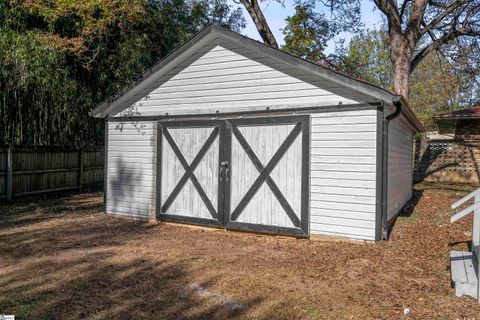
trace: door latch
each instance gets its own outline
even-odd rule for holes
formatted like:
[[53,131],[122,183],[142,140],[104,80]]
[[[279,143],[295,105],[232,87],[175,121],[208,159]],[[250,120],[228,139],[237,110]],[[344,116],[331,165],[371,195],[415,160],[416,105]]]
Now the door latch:
[[220,165],[221,165],[220,170],[220,177],[223,182],[224,178],[226,182],[227,181],[229,180],[229,170],[228,161],[222,161]]

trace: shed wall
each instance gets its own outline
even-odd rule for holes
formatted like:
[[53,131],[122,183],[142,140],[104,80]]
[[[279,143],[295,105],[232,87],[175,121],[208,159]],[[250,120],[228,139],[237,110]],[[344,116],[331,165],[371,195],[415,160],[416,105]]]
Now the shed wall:
[[148,218],[155,217],[156,163],[156,157],[157,125],[155,121],[149,122],[112,122],[108,123],[109,132],[108,137],[108,149],[106,211],[108,213],[140,218]]
[[394,119],[389,123],[388,144],[388,179],[387,214],[388,220],[392,219],[402,208],[412,196],[413,180],[413,130],[403,115]]
[[121,112],[117,116],[125,115],[132,116],[159,116],[181,114],[201,114],[219,112],[230,112],[275,109],[283,107],[298,107],[312,105],[335,105],[339,103],[347,104],[361,102],[370,102],[371,98],[359,94],[317,76],[306,74],[285,63],[277,61],[260,53],[248,49],[238,44],[220,39],[216,39],[192,55],[177,66],[155,81],[138,95],[131,99],[132,106]]
[[375,240],[376,162],[376,132],[377,110],[368,110],[333,112],[311,114],[311,221],[310,228],[311,234],[319,234],[341,236],[358,239]]

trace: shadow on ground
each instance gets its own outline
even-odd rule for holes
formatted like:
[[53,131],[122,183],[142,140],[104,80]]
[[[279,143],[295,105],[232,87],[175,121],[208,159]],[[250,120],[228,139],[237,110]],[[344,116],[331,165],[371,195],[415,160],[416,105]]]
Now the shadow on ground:
[[[452,242],[455,250],[466,250],[464,242],[472,238],[465,231],[471,230],[471,221],[467,219],[453,225],[449,223],[449,205],[463,194],[451,191],[427,189],[416,193],[403,214],[411,217],[396,225],[389,241],[368,244],[344,242],[301,240],[291,238],[208,230],[122,219],[103,215],[103,194],[78,195],[56,200],[23,200],[8,206],[0,204],[0,314],[15,314],[17,319],[286,319],[398,319],[403,317],[404,308],[409,308],[411,317],[419,319],[458,318],[476,318],[480,312],[480,305],[473,299],[455,297],[451,288],[448,255]],[[374,224],[366,221],[365,226]]]
[[2,292],[0,299],[0,314],[15,314],[17,319],[129,319],[133,318],[176,319],[188,318],[193,319],[231,318],[240,316],[258,301],[254,299],[238,301],[207,291],[216,281],[214,276],[199,282],[194,282],[191,267],[188,262],[177,259],[171,260],[162,252],[143,252],[137,255],[134,249],[129,251],[129,243],[134,241],[141,235],[159,231],[157,225],[145,222],[93,216],[89,212],[100,212],[102,205],[97,198],[88,198],[77,196],[52,202],[46,201],[23,203],[0,207],[7,212],[0,222],[0,285]]

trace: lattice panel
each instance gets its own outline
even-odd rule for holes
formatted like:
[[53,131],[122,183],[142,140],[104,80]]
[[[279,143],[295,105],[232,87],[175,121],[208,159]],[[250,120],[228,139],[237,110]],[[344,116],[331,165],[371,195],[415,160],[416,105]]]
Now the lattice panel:
[[463,141],[441,140],[435,141],[416,141],[414,147],[414,177],[415,181],[432,181],[458,183],[479,183],[480,171],[480,141],[471,141],[467,142]]

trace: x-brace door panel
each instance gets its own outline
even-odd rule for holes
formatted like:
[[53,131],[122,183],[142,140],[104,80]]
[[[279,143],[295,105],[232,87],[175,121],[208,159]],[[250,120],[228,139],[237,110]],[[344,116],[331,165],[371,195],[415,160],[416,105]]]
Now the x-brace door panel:
[[231,172],[229,184],[230,190],[227,196],[227,203],[225,208],[228,212],[226,219],[226,228],[300,236],[308,236],[309,208],[309,116],[295,116],[291,117],[273,117],[265,118],[228,120],[228,128],[231,133],[229,155]]
[[224,144],[225,130],[224,121],[186,121],[184,122],[159,122],[159,136],[160,168],[159,173],[161,177],[160,181],[159,206],[161,220],[192,223],[204,225],[219,226],[224,226],[224,211],[223,207],[224,201],[223,183],[220,179],[219,171],[221,167],[221,161],[220,154]]

